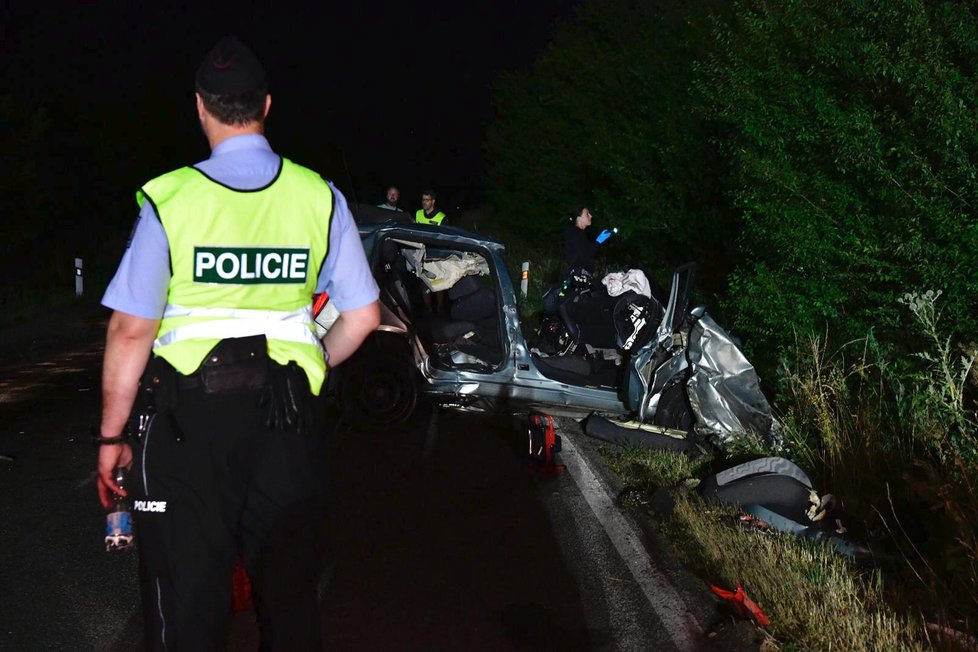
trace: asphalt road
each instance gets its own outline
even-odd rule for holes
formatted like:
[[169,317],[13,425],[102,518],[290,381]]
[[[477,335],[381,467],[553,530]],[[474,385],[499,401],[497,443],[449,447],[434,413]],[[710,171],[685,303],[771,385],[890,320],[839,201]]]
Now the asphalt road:
[[[562,421],[569,447],[567,472],[544,475],[526,464],[522,427],[512,418],[421,411],[407,427],[383,433],[363,433],[339,425],[332,434],[326,468],[333,485],[332,569],[323,598],[324,637],[330,650],[622,650],[727,649],[739,642],[703,590],[669,559],[655,539],[613,508],[599,467],[571,422]],[[135,554],[107,555],[102,545],[104,519],[94,491],[94,455],[86,432],[97,417],[104,314],[98,311],[45,332],[22,327],[0,339],[0,650],[137,650],[142,648]],[[255,649],[258,637],[251,612],[236,614],[230,649]]]

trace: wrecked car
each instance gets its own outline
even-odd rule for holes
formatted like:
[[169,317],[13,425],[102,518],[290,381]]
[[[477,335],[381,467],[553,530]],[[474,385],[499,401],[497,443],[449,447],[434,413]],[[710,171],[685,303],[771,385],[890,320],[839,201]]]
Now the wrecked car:
[[[428,226],[390,220],[380,223],[358,222],[370,266],[380,289],[381,325],[352,359],[339,368],[331,382],[348,422],[375,429],[403,422],[412,414],[421,395],[442,407],[457,410],[582,416],[593,413],[632,420],[675,436],[696,432],[717,444],[749,429],[767,438],[772,426],[771,410],[759,388],[757,374],[729,336],[709,316],[703,306],[688,307],[693,266],[677,269],[664,304],[656,298],[632,294],[604,302],[601,309],[614,323],[612,341],[589,345],[584,329],[568,323],[568,331],[580,346],[550,354],[530,346],[520,324],[516,290],[504,261],[505,248],[502,242],[457,228]],[[328,304],[315,318],[324,333],[333,318]],[[593,306],[583,305],[580,310],[594,312]]]

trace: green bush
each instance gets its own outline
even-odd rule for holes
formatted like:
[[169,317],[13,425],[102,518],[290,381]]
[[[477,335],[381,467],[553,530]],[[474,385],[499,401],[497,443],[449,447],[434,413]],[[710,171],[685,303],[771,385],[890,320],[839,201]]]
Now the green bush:
[[733,5],[732,18],[715,24],[716,47],[699,65],[695,85],[709,116],[726,126],[720,145],[732,167],[727,186],[743,219],[737,268],[731,279],[730,301],[738,327],[760,336],[767,351],[789,347],[793,329],[810,335],[827,325],[842,337],[854,337],[873,328],[882,341],[905,344],[896,301],[907,286],[944,289],[946,313],[956,339],[974,332],[972,316],[978,312],[978,275],[973,260],[978,247],[978,186],[976,182],[978,83],[974,67],[978,50],[978,24],[974,4],[917,0],[787,0],[781,3],[741,0]]

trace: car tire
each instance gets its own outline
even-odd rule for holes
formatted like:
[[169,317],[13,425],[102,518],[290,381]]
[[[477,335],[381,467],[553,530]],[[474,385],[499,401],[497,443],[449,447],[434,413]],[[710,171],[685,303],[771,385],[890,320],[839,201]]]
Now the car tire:
[[685,382],[677,382],[664,390],[656,409],[653,419],[654,424],[661,427],[688,432],[692,431],[695,425],[695,417],[686,395]]
[[417,405],[419,394],[417,374],[405,342],[398,337],[374,335],[367,340],[355,354],[339,368],[337,395],[343,421],[357,429],[373,431],[387,430],[403,424],[412,416]]

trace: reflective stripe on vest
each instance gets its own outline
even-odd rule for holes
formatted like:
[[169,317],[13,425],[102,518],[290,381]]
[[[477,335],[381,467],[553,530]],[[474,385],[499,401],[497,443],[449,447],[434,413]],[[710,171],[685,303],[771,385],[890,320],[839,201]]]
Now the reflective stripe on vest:
[[249,191],[234,190],[216,182],[194,168],[183,168],[149,181],[137,195],[138,202],[151,201],[169,242],[172,273],[168,289],[168,302],[154,345],[154,354],[164,358],[183,374],[194,373],[213,347],[222,339],[263,334],[267,336],[269,358],[283,365],[293,360],[306,372],[313,393],[319,394],[327,369],[311,315],[312,297],[329,244],[329,228],[334,200],[331,188],[314,172],[283,159],[280,172],[267,187]]
[[434,216],[430,218],[426,217],[423,209],[416,211],[416,223],[423,224],[434,224],[440,226],[446,215],[440,211],[436,212]]
[[168,306],[164,314],[164,319],[178,317],[213,317],[208,321],[190,323],[173,329],[154,340],[154,349],[185,340],[200,338],[214,338],[223,339],[264,334],[271,339],[309,344],[319,347],[319,341],[315,334],[310,306],[291,312],[242,309],[197,308],[174,306]]

